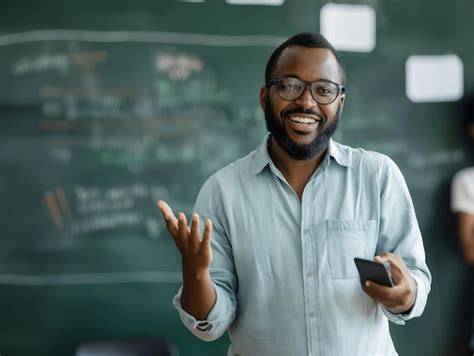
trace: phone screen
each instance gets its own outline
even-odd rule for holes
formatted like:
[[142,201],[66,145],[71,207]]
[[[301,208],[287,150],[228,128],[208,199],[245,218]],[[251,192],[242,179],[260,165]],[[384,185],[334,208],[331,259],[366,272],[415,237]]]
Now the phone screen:
[[359,272],[361,283],[365,283],[365,281],[369,280],[386,286],[393,287],[394,283],[391,275],[390,266],[389,262],[383,263],[379,263],[377,262],[359,258],[354,258],[354,261]]

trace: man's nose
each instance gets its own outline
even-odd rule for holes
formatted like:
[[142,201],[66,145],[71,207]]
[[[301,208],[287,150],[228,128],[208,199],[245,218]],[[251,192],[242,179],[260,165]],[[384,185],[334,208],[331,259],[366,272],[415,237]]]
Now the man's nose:
[[304,91],[303,92],[300,97],[295,100],[295,103],[299,105],[306,110],[307,109],[317,106],[317,103],[313,97],[311,93],[311,90],[309,85],[305,85]]

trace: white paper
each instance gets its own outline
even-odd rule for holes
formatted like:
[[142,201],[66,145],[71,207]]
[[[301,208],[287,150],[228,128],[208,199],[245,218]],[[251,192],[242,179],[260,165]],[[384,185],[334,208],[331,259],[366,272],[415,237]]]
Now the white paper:
[[376,17],[374,9],[367,5],[359,5],[337,4],[329,3],[322,7],[320,13],[320,32],[326,37],[336,50],[350,51],[355,52],[371,52],[375,48],[376,38]]
[[408,58],[405,65],[406,85],[406,94],[409,99],[414,102],[435,102],[456,101],[462,98],[464,89],[463,72],[463,64],[460,58],[454,54],[449,55],[429,56],[412,55]]
[[284,2],[284,0],[226,0],[227,5],[228,4],[235,5],[261,5],[278,6],[282,5]]

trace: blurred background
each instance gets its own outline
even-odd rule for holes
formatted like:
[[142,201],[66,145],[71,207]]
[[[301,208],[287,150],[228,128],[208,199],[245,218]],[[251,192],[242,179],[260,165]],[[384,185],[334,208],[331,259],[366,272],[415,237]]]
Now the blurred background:
[[101,1],[0,1],[0,355],[73,355],[78,345],[89,340],[163,337],[174,344],[180,355],[226,355],[228,336],[207,344],[193,337],[182,325],[170,301],[181,284],[180,258],[154,205],[158,198],[168,201],[175,210],[190,213],[197,194],[208,175],[257,147],[267,129],[257,100],[267,60],[274,48],[294,33],[321,30],[337,46],[345,63],[348,81],[345,109],[336,139],[345,144],[386,153],[400,166],[412,194],[433,279],[432,289],[424,315],[402,327],[391,325],[394,342],[400,355],[463,355],[466,335],[466,268],[459,251],[453,218],[449,209],[451,179],[456,171],[474,163],[473,154],[462,127],[462,101],[474,91],[473,0],[385,1],[378,0],[335,2],[309,0]]

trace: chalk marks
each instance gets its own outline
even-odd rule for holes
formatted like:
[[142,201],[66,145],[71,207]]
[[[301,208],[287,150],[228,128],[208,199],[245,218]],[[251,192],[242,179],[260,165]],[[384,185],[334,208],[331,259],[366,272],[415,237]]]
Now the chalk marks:
[[224,47],[237,47],[260,46],[273,48],[284,42],[287,38],[283,36],[259,35],[243,35],[239,36],[221,35],[214,35],[191,33],[161,32],[153,31],[100,31],[78,30],[68,30],[36,30],[10,34],[0,35],[0,46],[4,46],[23,43],[47,41],[71,41],[101,43],[101,42],[112,43],[130,42],[147,43],[175,44]]
[[[77,184],[68,189],[58,187],[48,190],[44,194],[44,202],[53,226],[70,234],[74,237],[82,236],[97,232],[109,231],[121,228],[131,228],[142,231],[150,238],[157,239],[160,235],[159,214],[154,215],[154,202],[159,198],[165,198],[168,194],[166,188],[156,185],[149,185],[141,183],[135,183],[128,185],[95,186],[91,185]],[[142,209],[148,205],[149,209]]]
[[59,206],[57,199],[54,194],[50,191],[46,191],[44,195],[44,200],[49,213],[51,219],[53,223],[56,227],[61,228],[63,227],[63,219]]
[[188,79],[192,72],[200,72],[203,70],[204,64],[203,60],[199,57],[190,55],[182,54],[170,54],[166,53],[162,54],[158,53],[155,60],[157,71],[167,73],[168,77],[173,81],[180,80],[184,80]]
[[411,166],[418,168],[426,168],[442,166],[443,165],[462,162],[465,158],[464,153],[461,149],[457,149],[453,150],[443,150],[432,152],[423,155],[414,153],[409,157],[409,162]]
[[0,274],[0,285],[31,286],[54,286],[77,285],[97,285],[112,284],[135,283],[174,283],[179,284],[182,280],[182,275],[180,271],[129,271],[125,272],[97,273],[54,274],[44,275],[10,274]]
[[73,65],[79,67],[84,71],[89,71],[93,70],[96,64],[106,62],[108,55],[107,51],[103,50],[96,50],[98,51],[87,52],[87,51],[71,53],[42,53],[31,56],[23,56],[16,60],[12,67],[11,72],[15,75],[25,75],[34,73],[51,72],[58,73],[62,75],[66,75],[70,74]]
[[14,64],[12,69],[12,73],[16,75],[22,75],[26,74],[50,71],[54,71],[64,75],[69,73],[70,69],[70,62],[67,55],[63,54],[40,54],[32,58],[26,57],[22,57],[17,60]]

